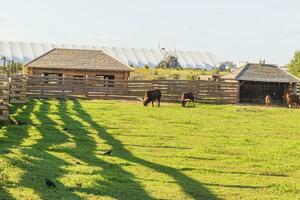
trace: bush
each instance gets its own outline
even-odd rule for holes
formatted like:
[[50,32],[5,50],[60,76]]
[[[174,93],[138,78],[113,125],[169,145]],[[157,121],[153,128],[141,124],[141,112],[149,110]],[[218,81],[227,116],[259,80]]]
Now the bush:
[[181,74],[171,74],[170,77],[172,79],[179,80],[181,76],[179,75]]
[[189,80],[197,80],[197,77],[199,76],[195,75],[187,75],[186,79]]
[[201,71],[200,75],[206,75],[206,72],[202,70]]
[[158,80],[166,80],[166,77],[162,76],[158,76],[157,79]]

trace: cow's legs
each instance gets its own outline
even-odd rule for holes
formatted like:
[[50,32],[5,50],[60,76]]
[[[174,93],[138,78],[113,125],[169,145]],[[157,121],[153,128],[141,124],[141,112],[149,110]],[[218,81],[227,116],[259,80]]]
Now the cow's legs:
[[154,107],[154,101],[152,99],[151,103],[152,101],[152,107]]
[[158,107],[160,107],[160,99],[157,100],[158,104]]

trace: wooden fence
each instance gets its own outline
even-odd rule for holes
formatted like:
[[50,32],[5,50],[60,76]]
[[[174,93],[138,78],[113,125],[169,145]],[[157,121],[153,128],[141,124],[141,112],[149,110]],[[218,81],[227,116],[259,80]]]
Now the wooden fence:
[[27,98],[26,97],[26,92],[27,86],[26,88],[27,82],[27,78],[24,76],[15,76],[10,78],[9,89],[10,99],[10,103],[26,103]]
[[162,101],[171,102],[175,102],[179,101],[183,92],[193,92],[199,102],[221,104],[235,104],[238,100],[238,82],[208,81],[204,81],[166,80],[100,80],[89,78],[76,78],[54,77],[30,76],[27,77],[26,94],[28,97],[39,98],[70,98],[83,97],[89,99],[113,99],[132,100],[136,100],[143,97],[146,91],[152,89],[160,89],[162,92]]
[[7,123],[9,120],[9,78],[5,77],[0,77],[0,119],[5,122]]
[[51,77],[35,76],[28,76],[27,79],[27,86],[26,94],[28,97],[37,98],[69,98],[81,96],[85,96],[86,90],[87,88],[86,83],[86,79],[80,78]]
[[[27,97],[34,98],[75,98],[80,97],[88,99],[108,99],[112,100],[116,99],[125,100],[136,100],[142,98],[147,90],[156,89],[160,89],[162,92],[162,101],[169,102],[176,102],[180,101],[183,92],[193,92],[198,102],[204,103],[223,104],[232,104],[239,103],[239,84],[235,81],[213,81],[199,80],[195,81],[181,80],[101,80],[90,78],[53,77],[37,76],[17,76],[9,78],[5,77],[0,77],[0,119],[8,122],[9,116],[9,103],[26,103]],[[298,85],[297,91],[300,96],[300,85]]]

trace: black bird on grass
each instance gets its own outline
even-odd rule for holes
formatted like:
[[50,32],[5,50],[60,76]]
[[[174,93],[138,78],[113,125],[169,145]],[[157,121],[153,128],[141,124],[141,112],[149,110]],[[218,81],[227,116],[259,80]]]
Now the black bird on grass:
[[56,186],[50,179],[46,178],[45,181],[46,185],[49,187],[56,187]]
[[111,155],[112,151],[113,150],[110,150],[106,152],[102,155]]
[[68,128],[66,127],[62,129],[64,130],[62,131],[68,131]]
[[17,125],[26,125],[27,123],[23,121],[17,120]]
[[15,125],[26,125],[27,123],[26,122],[14,119],[10,119],[10,124]]
[[81,162],[79,161],[74,162],[79,165],[81,165]]
[[81,188],[82,188],[82,184],[80,183],[76,183],[76,186],[80,187]]

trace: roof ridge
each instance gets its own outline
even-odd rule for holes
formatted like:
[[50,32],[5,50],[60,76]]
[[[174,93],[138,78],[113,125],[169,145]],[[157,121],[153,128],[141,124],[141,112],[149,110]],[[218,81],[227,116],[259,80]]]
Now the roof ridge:
[[80,51],[96,51],[105,52],[103,50],[99,49],[87,49],[73,48],[61,48],[57,47],[59,48],[53,48],[53,50],[65,50]]
[[251,64],[247,63],[249,64],[246,64],[246,65],[242,67],[243,68],[239,70],[241,71],[236,75],[235,79],[238,79],[244,72],[245,74],[245,72],[249,67]]

